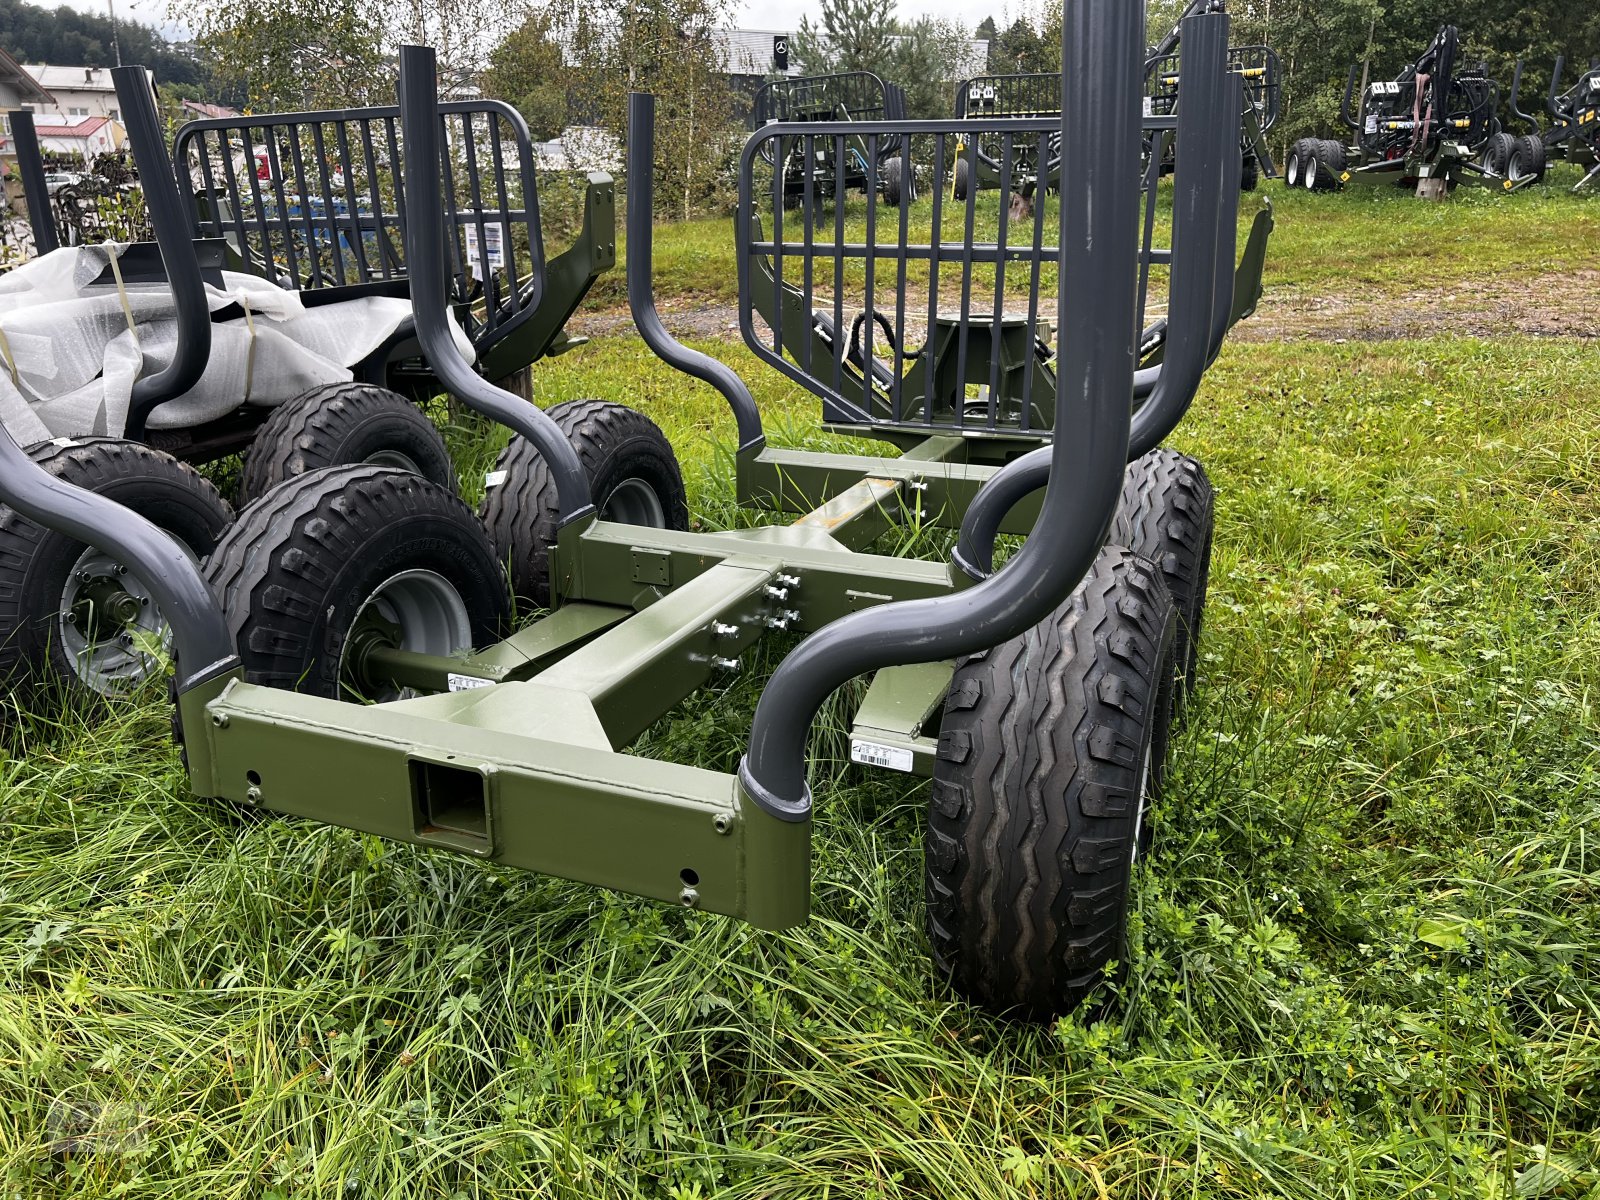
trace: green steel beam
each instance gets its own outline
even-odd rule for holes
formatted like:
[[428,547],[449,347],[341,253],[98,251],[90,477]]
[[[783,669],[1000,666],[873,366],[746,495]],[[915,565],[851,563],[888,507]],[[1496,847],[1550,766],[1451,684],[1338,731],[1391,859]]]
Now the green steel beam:
[[186,705],[189,753],[197,790],[224,800],[323,821],[405,843],[444,848],[563,878],[738,917],[765,929],[782,929],[805,921],[809,911],[810,826],[776,820],[741,799],[733,776],[609,751],[594,744],[599,728],[588,721],[585,697],[536,682],[507,684],[461,693],[364,707],[231,680],[203,710]]
[[[896,482],[919,498],[918,509],[923,525],[956,529],[977,491],[999,467],[926,459],[910,456],[876,458],[801,450],[769,449],[741,463],[739,486],[741,505],[797,513],[811,513],[864,478]],[[1015,506],[1001,526],[1002,534],[1027,534],[1038,514],[1040,495],[1034,495]]]

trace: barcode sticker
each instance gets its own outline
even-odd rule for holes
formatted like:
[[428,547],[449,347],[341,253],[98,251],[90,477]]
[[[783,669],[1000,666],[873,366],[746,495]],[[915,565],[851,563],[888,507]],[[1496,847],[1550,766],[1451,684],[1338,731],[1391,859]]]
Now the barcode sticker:
[[454,673],[447,673],[448,688],[452,692],[456,692],[492,686],[496,682],[491,679]]
[[903,748],[888,746],[863,740],[851,739],[851,759],[854,763],[910,773],[913,769],[913,755],[911,751]]
[[507,470],[497,470],[486,473],[485,478],[485,489],[501,486],[505,481],[508,475]]

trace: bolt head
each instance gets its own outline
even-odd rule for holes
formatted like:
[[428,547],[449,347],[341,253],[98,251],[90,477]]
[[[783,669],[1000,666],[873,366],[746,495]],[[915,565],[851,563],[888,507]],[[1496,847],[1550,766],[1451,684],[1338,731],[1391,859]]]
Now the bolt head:
[[715,831],[720,835],[727,835],[731,831],[733,822],[731,816],[724,814],[720,814],[715,817],[713,822]]
[[685,887],[680,894],[680,902],[683,906],[691,908],[697,907],[699,898],[697,890],[693,888]]
[[260,788],[256,786],[247,787],[246,796],[247,803],[256,804],[260,802],[262,794]]

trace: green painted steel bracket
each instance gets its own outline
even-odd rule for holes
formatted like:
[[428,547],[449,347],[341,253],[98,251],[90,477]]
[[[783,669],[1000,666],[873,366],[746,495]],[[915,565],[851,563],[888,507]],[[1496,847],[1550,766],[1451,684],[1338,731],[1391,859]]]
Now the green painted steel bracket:
[[854,717],[850,732],[850,758],[857,764],[899,771],[929,778],[933,774],[943,702],[954,672],[953,660],[927,664],[915,664],[879,669]]
[[592,171],[588,176],[581,231],[571,248],[546,261],[544,290],[540,304],[525,323],[486,351],[477,369],[487,379],[505,378],[543,357],[557,355],[584,343],[588,339],[570,336],[564,328],[600,274],[616,266],[616,187],[610,174]]
[[1265,198],[1253,221],[1246,245],[1235,272],[1233,305],[1229,319],[1229,328],[1241,320],[1253,315],[1263,294],[1263,280],[1264,266],[1270,237],[1275,227],[1274,212],[1270,199]]
[[810,910],[810,825],[777,820],[742,799],[732,775],[611,752],[583,696],[535,681],[367,707],[228,680],[207,705],[185,704],[187,741],[196,791],[235,803],[310,818],[405,843],[447,849],[561,878],[738,917],[766,930],[803,923]]
[[[909,452],[903,456],[877,458],[812,451],[769,448],[739,465],[739,500],[742,506],[809,515],[864,479],[890,481],[915,500],[904,505],[907,520],[913,517],[928,527],[959,529],[960,519],[981,487],[999,467],[924,457]],[[1025,535],[1032,530],[1041,497],[1036,495],[1013,507],[1001,527],[1001,533]],[[929,443],[962,442],[964,438],[924,438]]]

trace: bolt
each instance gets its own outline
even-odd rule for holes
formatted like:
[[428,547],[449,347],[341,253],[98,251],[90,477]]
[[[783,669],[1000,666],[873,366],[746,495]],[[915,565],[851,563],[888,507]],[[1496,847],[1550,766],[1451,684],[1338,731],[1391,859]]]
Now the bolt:
[[219,729],[227,728],[230,722],[229,716],[224,713],[214,713],[211,718],[214,726]]
[[120,576],[127,574],[127,568],[120,564],[115,567],[115,573]]
[[712,666],[725,671],[734,672],[740,670],[740,661],[736,658],[721,657],[713,656],[710,661]]
[[730,833],[732,829],[733,823],[732,817],[727,814],[719,814],[714,819],[713,823],[716,833],[720,835],[726,835]]
[[785,574],[780,574],[775,578],[778,583],[787,587],[798,587],[801,583],[801,579],[797,576]]
[[739,631],[738,626],[718,621],[713,623],[712,628],[712,635],[719,638],[735,637]]
[[699,898],[697,890],[693,888],[685,887],[680,894],[680,902],[684,907],[693,908],[697,907]]
[[788,589],[784,587],[780,587],[772,585],[768,585],[765,589],[766,596],[774,600],[781,602],[786,601],[788,597]]
[[922,492],[927,490],[928,484],[921,480],[910,480],[907,485],[912,491]]
[[65,623],[75,627],[77,624],[77,617],[75,613],[71,612],[67,612],[64,616]]
[[249,786],[246,792],[246,801],[250,804],[258,804],[261,800],[262,796],[261,789],[257,786]]
[[778,614],[768,617],[766,622],[769,628],[780,630],[787,630],[790,624],[798,620],[801,614],[794,610],[784,610]]

